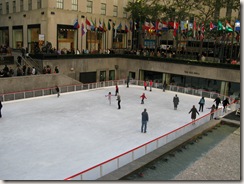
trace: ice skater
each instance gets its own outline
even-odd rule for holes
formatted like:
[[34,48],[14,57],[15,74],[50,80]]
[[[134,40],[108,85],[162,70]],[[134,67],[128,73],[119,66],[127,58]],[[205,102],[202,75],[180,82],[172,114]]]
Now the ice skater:
[[229,100],[228,98],[227,98],[222,102],[223,106],[223,112],[226,112],[226,107],[229,103],[230,105]]
[[146,133],[147,127],[147,122],[149,121],[149,117],[146,109],[146,107],[142,113],[141,112],[142,117],[141,132],[142,134],[143,132]]
[[115,90],[115,95],[116,97],[119,92],[119,89],[117,84],[116,83]]
[[117,97],[117,99],[116,99],[118,102],[118,109],[121,109],[121,104],[120,106],[121,100],[121,98],[118,92]]
[[0,118],[2,118],[2,115],[1,110],[3,106],[1,100],[0,101]]
[[211,109],[210,112],[211,113],[210,116],[210,120],[212,120],[214,116],[214,113],[216,109],[215,105],[213,103],[212,107],[206,109]]
[[141,100],[141,104],[144,104],[144,99],[148,99],[147,98],[145,95],[145,93],[144,93],[140,96]]
[[221,101],[221,100],[219,96],[217,96],[214,101],[216,104],[216,108],[217,110],[219,105]]
[[[194,104],[193,106],[189,112],[189,115],[191,112],[191,118],[193,122],[196,118],[196,114],[200,115],[199,114],[199,113],[196,108]],[[192,123],[195,124],[195,123],[196,122]]]
[[60,90],[58,86],[55,87],[57,88],[55,88],[57,93],[57,97],[61,96],[60,95]]
[[129,74],[126,81],[127,84],[127,88],[129,88],[129,84],[130,80]]
[[203,113],[203,109],[204,107],[205,101],[204,97],[202,97],[199,102],[199,112],[202,111]]
[[154,81],[150,80],[149,84],[150,88],[150,91],[152,91],[153,82]]
[[174,109],[175,110],[177,110],[177,107],[179,103],[179,96],[178,98],[177,94],[173,97]]
[[163,92],[165,92],[167,85],[166,81],[164,81],[163,86]]
[[147,90],[147,83],[145,79],[144,84],[144,89]]
[[105,97],[108,97],[109,103],[110,106],[111,104],[111,96],[113,96],[110,91],[107,96],[106,94]]

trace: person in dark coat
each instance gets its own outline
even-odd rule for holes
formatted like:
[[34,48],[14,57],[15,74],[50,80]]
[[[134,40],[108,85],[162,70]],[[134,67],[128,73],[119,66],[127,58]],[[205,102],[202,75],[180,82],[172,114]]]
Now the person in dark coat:
[[130,77],[128,75],[127,79],[126,83],[127,81],[127,88],[129,88]]
[[147,122],[149,121],[149,117],[147,112],[145,108],[144,111],[141,113],[142,117],[141,134],[142,133],[144,133],[142,132],[146,133],[147,127]]
[[231,103],[229,103],[229,99],[227,97],[222,103],[223,103],[223,112],[227,111],[226,110],[226,106]]
[[57,93],[57,97],[61,96],[60,95],[60,90],[58,86],[55,87]]
[[0,118],[2,118],[2,115],[1,110],[3,106],[1,100],[0,101]]
[[121,104],[120,106],[121,100],[121,98],[119,94],[117,94],[118,107],[118,109],[121,109]]
[[179,103],[179,96],[178,98],[177,94],[173,97],[174,109],[175,110],[176,110]]
[[165,92],[167,85],[166,81],[164,81],[163,86],[163,92]]
[[216,109],[218,109],[218,107],[221,101],[220,97],[218,97],[220,96],[216,97],[214,101],[216,104]]
[[205,101],[204,97],[202,97],[199,102],[199,112],[202,111],[203,113],[203,109],[204,107]]
[[193,122],[196,118],[196,114],[200,115],[199,114],[199,113],[196,108],[194,104],[192,108],[189,112],[189,115],[191,112],[191,118]]

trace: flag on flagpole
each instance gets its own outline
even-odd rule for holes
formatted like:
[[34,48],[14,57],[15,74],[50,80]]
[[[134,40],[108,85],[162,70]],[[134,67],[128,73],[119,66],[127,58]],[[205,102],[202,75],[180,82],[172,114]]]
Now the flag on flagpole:
[[103,31],[106,32],[107,30],[105,22],[103,20]]
[[228,22],[229,21],[226,21],[226,25],[225,30],[227,32],[233,32],[233,28],[232,27]]
[[237,20],[236,19],[235,26],[234,30],[236,31],[240,31],[240,22],[241,21]]
[[86,17],[86,24],[87,30],[91,30],[91,23]]
[[125,32],[128,33],[129,31],[128,27],[125,23]]
[[145,21],[143,26],[142,27],[143,30],[147,30],[147,32],[150,28],[150,23],[146,21]]
[[104,30],[103,25],[100,19],[99,20],[99,30],[103,32]]
[[221,31],[225,29],[221,22],[219,20],[218,22],[218,26],[217,24],[218,31]]
[[202,23],[201,28],[200,40],[203,40],[204,38],[204,34],[205,30],[204,23]]
[[80,27],[79,22],[78,24],[78,20],[77,18],[74,22],[74,27],[75,29],[79,29]]
[[86,34],[87,31],[83,23],[82,22],[82,27],[81,32],[82,30],[82,37],[85,33]]
[[211,21],[210,23],[210,31],[217,27],[218,26],[215,26]]
[[110,21],[108,19],[108,29],[110,32],[111,28]]
[[173,24],[174,32],[173,34],[175,38],[177,36],[177,32],[179,27],[179,23],[175,21],[174,22],[174,26]]

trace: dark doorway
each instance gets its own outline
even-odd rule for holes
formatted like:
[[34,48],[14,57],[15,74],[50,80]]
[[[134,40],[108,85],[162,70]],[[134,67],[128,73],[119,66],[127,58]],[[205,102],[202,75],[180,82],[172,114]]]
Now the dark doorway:
[[92,83],[96,82],[96,72],[83,72],[85,73],[80,73],[80,82],[85,83]]

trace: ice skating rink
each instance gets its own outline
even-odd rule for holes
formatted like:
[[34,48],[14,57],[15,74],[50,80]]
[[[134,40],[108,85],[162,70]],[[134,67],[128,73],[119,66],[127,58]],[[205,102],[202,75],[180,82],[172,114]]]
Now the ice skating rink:
[[[193,104],[198,108],[198,103],[201,97],[168,91],[164,92],[160,89],[153,88],[152,92],[145,91],[144,87],[131,85],[127,89],[125,85],[120,85],[119,90],[121,97],[121,109],[117,110],[117,104],[116,97],[112,95],[112,102],[111,106],[106,96],[109,92],[115,93],[115,86],[83,91],[66,93],[62,93],[58,99],[56,95],[6,102],[3,102],[2,117],[0,120],[0,180],[61,180],[130,150],[177,128],[191,122],[191,117],[188,113]],[[147,133],[141,133],[141,113],[145,107],[148,110],[149,118]],[[207,108],[212,106],[214,100],[205,98],[204,112],[200,112],[200,114],[197,118],[210,112]],[[173,98],[176,93],[180,101],[177,111],[173,107]],[[140,97],[144,91],[146,95],[145,104],[141,104]]]

